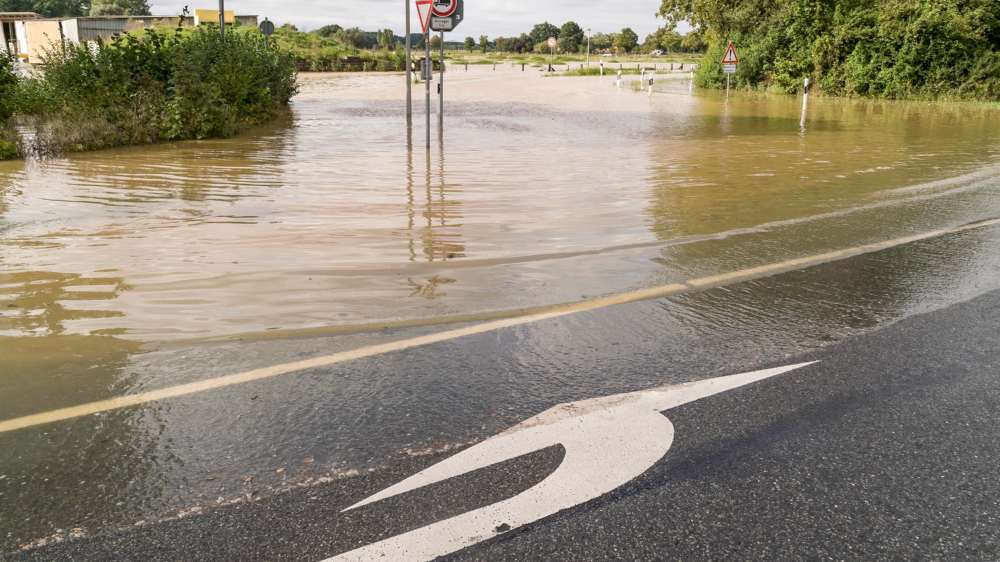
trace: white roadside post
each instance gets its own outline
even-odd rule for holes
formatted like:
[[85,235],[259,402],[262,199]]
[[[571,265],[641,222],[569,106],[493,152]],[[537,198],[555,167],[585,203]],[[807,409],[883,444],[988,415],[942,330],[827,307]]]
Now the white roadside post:
[[804,133],[805,129],[806,119],[807,113],[808,101],[810,90],[810,78],[804,78],[803,97],[803,102],[801,115],[800,122],[800,128]]

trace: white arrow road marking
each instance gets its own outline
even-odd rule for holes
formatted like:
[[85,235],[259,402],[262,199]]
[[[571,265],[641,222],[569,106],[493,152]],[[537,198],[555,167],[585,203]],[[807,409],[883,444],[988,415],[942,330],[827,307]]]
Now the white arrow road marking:
[[565,404],[554,407],[498,435],[457,454],[344,510],[348,511],[559,444],[565,448],[565,456],[559,467],[540,483],[516,496],[331,558],[324,562],[387,560],[428,560],[451,553],[493,537],[501,525],[506,530],[514,529],[606,494],[641,475],[664,456],[672,444],[674,432],[672,422],[660,412],[813,364],[804,363],[795,365]]

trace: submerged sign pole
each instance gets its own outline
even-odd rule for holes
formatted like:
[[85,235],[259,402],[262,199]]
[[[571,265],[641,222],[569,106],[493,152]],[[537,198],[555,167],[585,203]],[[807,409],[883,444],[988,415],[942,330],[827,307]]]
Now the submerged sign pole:
[[440,55],[439,59],[440,67],[440,76],[438,85],[439,101],[439,109],[438,118],[439,136],[443,136],[444,116],[444,74],[445,70],[444,59],[445,54],[444,41],[444,31],[440,31]]
[[426,149],[430,150],[431,137],[430,132],[430,119],[431,101],[430,82],[433,76],[430,55],[430,37],[429,26],[431,18],[432,6],[432,0],[416,0],[417,9],[423,35],[425,51],[424,61],[421,71],[421,77],[425,82],[425,99],[426,105],[425,109],[426,133]]
[[737,66],[739,62],[738,56],[733,42],[729,41],[725,54],[722,61],[723,72],[726,74],[726,95],[729,96],[730,84],[730,78],[732,74],[735,74]]
[[[445,33],[452,31],[464,20],[464,0],[433,0],[430,15],[430,30],[440,32],[440,55],[439,59],[440,69],[440,76],[438,86],[439,102],[438,121],[439,137],[443,140],[444,114],[444,84],[445,62],[445,49],[444,45]],[[429,70],[428,77],[433,76],[433,67]],[[429,146],[429,132],[428,134],[428,148]]]
[[219,0],[219,14],[220,34],[223,38],[225,35],[225,13],[224,0]]
[[409,0],[404,0],[405,8],[405,50],[406,64],[406,120],[407,126],[408,144],[412,143],[411,132],[412,134],[412,56],[411,51],[412,47],[411,26],[411,19],[410,4]]
[[426,114],[426,148],[430,151],[431,143],[431,88],[430,84],[433,76],[433,70],[431,58],[430,41],[431,34],[427,30],[424,37],[425,47],[425,64],[424,68],[425,90]]

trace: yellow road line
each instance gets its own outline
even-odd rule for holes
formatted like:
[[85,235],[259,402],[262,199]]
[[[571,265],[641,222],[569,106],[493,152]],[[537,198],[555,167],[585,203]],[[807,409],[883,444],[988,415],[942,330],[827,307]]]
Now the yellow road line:
[[16,418],[0,422],[0,433],[12,431],[166,399],[173,398],[276,377],[293,373],[424,346],[506,328],[603,308],[650,299],[667,297],[774,275],[875,252],[919,241],[1000,224],[999,218],[948,229],[941,229],[901,238],[810,256],[783,261],[718,275],[692,279],[684,283],[665,285],[556,306],[544,312],[485,322],[471,326],[386,343],[363,347],[330,355],[243,372],[137,394],[123,396]]

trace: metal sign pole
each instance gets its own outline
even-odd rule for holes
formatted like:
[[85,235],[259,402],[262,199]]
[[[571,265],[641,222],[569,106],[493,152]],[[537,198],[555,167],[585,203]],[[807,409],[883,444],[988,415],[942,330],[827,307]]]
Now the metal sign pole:
[[440,31],[440,75],[438,87],[439,91],[439,108],[438,119],[439,135],[443,136],[444,102],[444,74],[445,70],[444,65],[444,57],[445,53],[444,42],[444,31]]
[[410,0],[404,0],[405,8],[405,33],[406,79],[407,83],[406,88],[406,118],[408,137],[408,143],[413,141],[409,136],[412,130],[412,82],[411,25]]
[[431,92],[430,83],[433,76],[433,71],[431,59],[430,40],[431,35],[429,29],[425,33],[424,37],[425,49],[425,64],[424,68],[425,90],[426,116],[426,147],[429,152],[431,145]]
[[225,15],[224,0],[219,0],[220,33],[224,38],[225,32]]

